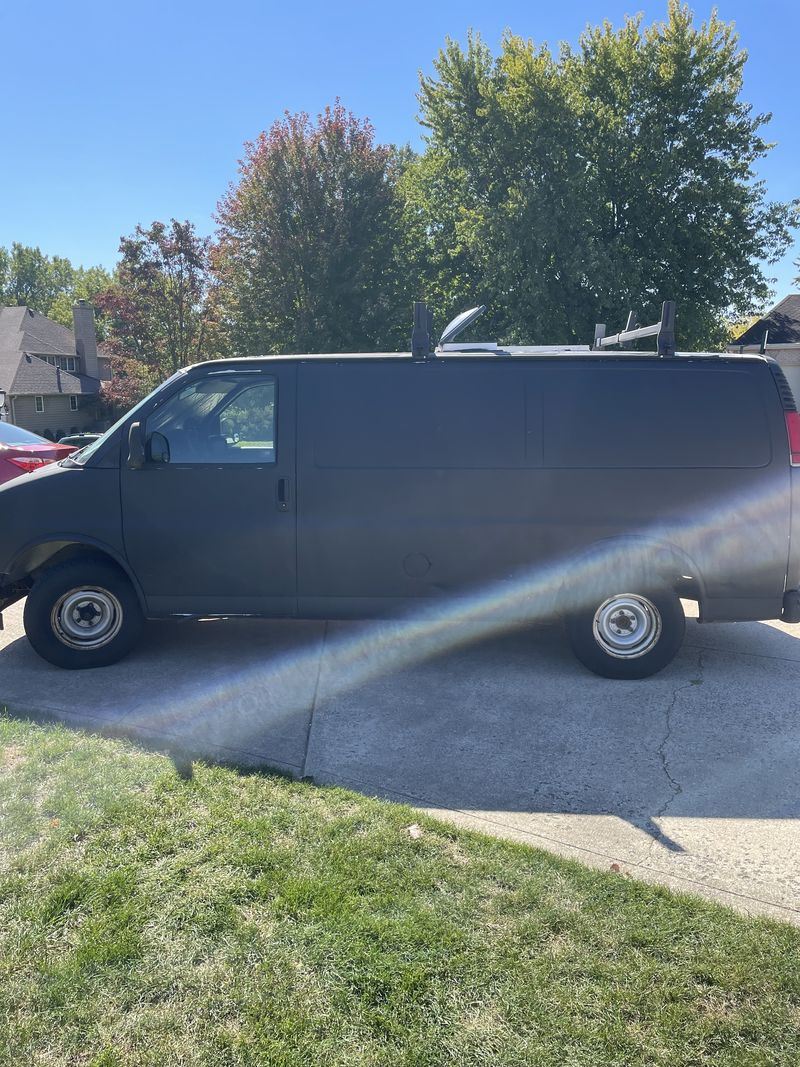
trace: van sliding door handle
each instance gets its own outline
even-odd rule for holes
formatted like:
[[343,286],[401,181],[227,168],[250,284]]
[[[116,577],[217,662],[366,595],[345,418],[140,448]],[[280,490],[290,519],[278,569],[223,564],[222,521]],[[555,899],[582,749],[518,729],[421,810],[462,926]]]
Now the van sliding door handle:
[[282,477],[278,479],[276,492],[277,510],[284,512],[289,512],[291,496],[291,487],[290,478]]

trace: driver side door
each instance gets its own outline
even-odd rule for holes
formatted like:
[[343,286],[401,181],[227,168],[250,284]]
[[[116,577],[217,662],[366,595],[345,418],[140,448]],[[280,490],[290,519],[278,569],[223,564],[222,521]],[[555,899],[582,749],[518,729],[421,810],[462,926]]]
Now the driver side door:
[[122,465],[121,476],[123,531],[127,557],[144,590],[150,614],[260,614],[283,616],[296,614],[295,409],[296,366],[287,364],[250,369],[213,369],[184,383],[149,412],[144,426],[145,460],[140,468]]

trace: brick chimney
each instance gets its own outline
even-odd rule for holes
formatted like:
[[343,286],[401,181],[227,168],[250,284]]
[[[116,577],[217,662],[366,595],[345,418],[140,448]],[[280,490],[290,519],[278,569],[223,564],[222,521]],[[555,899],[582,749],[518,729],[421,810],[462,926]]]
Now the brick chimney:
[[86,300],[80,299],[73,306],[73,313],[74,331],[77,355],[81,358],[81,372],[90,377],[99,378],[100,374],[97,352],[97,344],[94,319],[94,309]]

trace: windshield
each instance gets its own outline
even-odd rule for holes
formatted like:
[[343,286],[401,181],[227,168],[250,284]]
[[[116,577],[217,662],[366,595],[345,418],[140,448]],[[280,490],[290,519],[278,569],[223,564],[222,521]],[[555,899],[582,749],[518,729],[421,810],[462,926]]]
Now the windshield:
[[114,432],[139,411],[155,396],[163,391],[169,385],[188,372],[185,367],[171,376],[128,411],[97,439],[79,451],[69,457],[70,462],[82,465],[97,452]]
[[47,440],[37,435],[12,424],[0,420],[0,445],[35,444],[51,444]]

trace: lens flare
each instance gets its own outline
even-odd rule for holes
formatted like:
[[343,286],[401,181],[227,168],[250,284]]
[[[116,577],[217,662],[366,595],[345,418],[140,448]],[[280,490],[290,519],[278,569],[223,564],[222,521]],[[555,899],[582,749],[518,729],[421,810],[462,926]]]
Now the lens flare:
[[595,605],[598,597],[613,592],[643,591],[660,578],[672,582],[683,576],[695,579],[698,598],[703,596],[702,574],[713,573],[721,583],[741,581],[742,572],[761,576],[755,587],[763,591],[765,581],[774,585],[776,606],[783,592],[781,577],[788,558],[789,486],[785,472],[771,480],[768,487],[705,504],[692,519],[664,521],[633,531],[629,537],[600,542],[577,556],[572,552],[462,595],[421,599],[401,618],[359,623],[327,638],[323,652],[318,641],[239,671],[214,684],[200,676],[173,692],[146,714],[136,711],[140,725],[191,738],[192,724],[212,719],[224,736],[226,707],[236,706],[239,713],[230,731],[239,746],[251,735],[265,732],[264,711],[269,704],[269,730],[309,709],[309,679],[319,679],[321,699],[328,700],[367,683],[466,644],[479,641],[518,626],[545,622],[563,613]]

